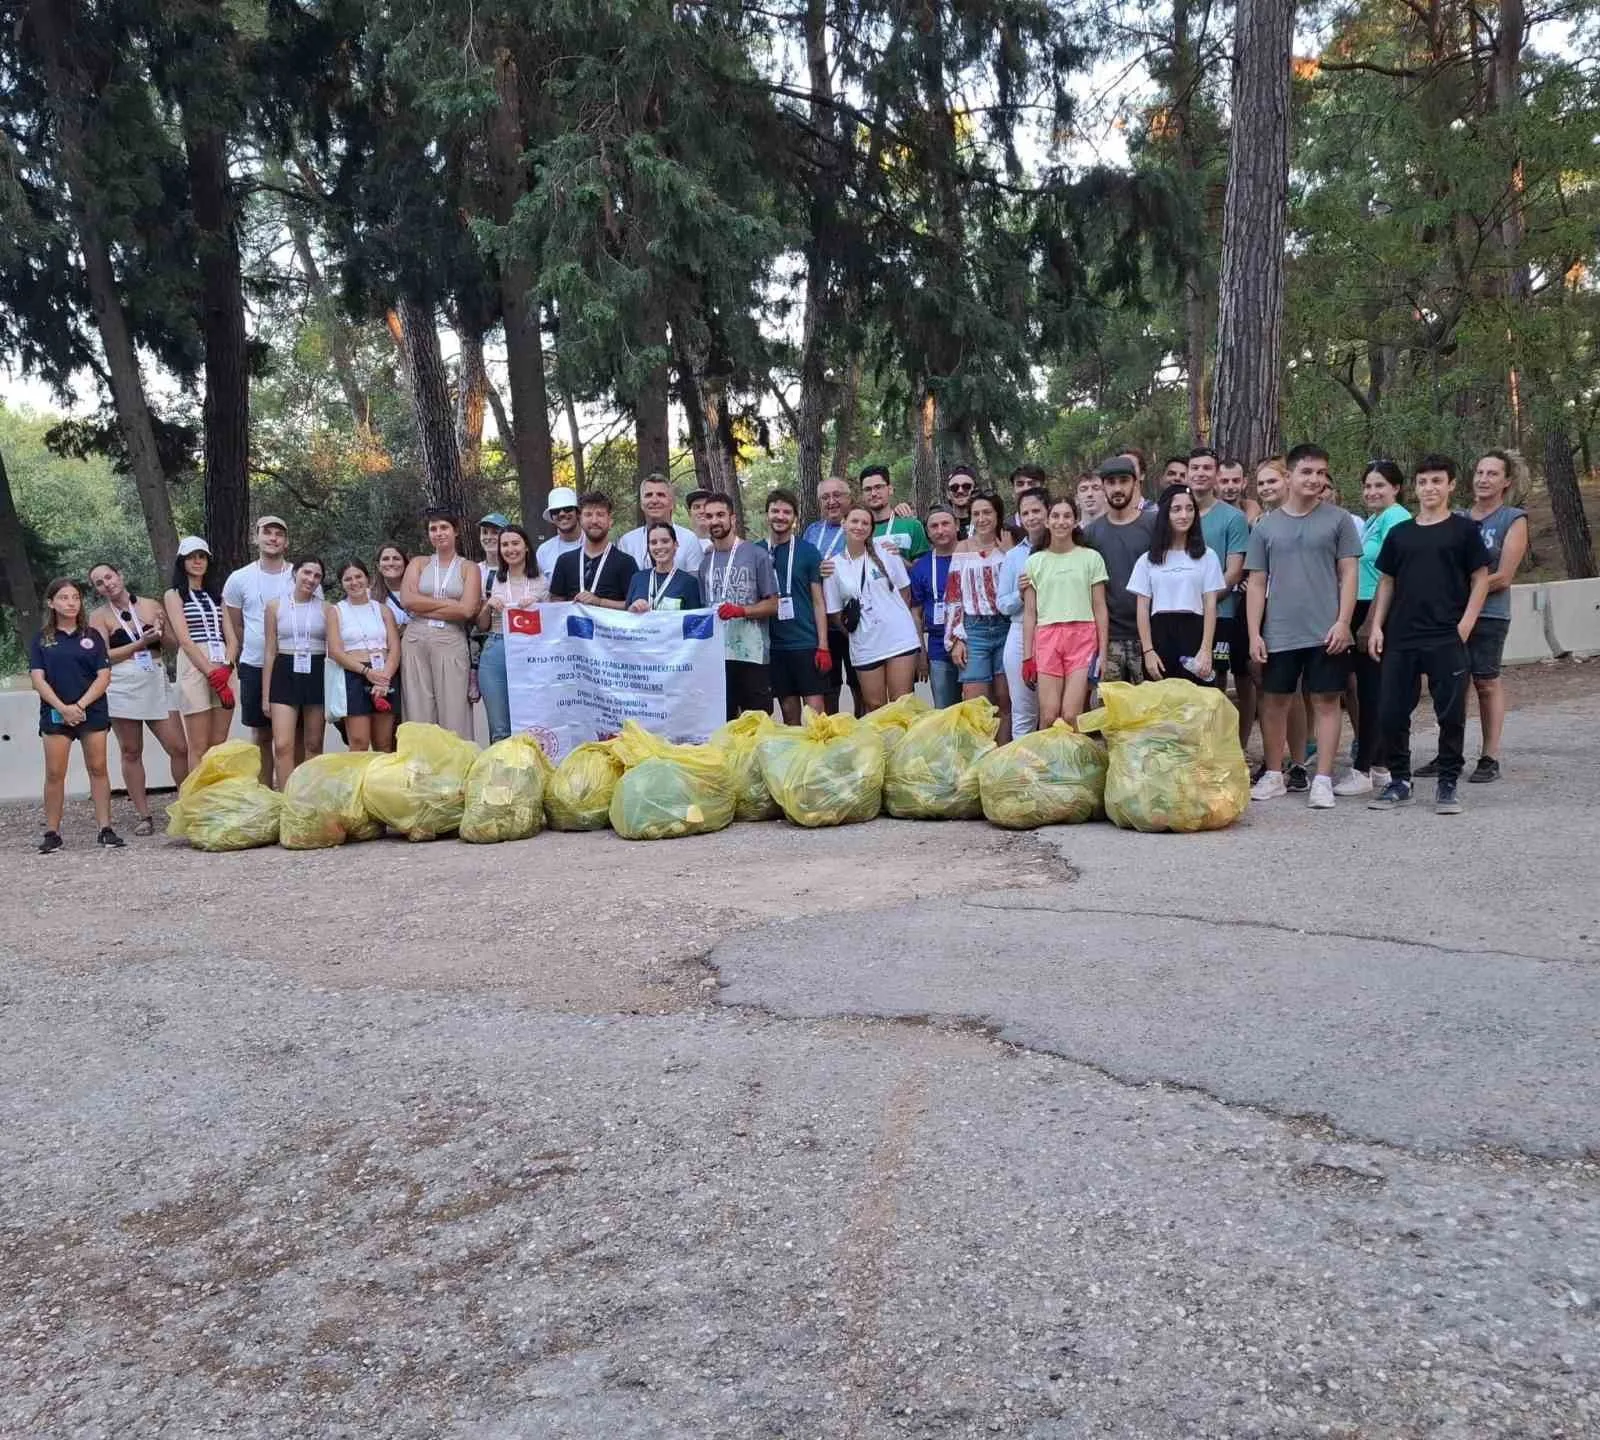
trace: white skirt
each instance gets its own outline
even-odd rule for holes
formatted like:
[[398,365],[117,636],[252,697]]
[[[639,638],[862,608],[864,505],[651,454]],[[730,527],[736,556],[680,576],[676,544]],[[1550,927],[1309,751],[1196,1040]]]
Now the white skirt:
[[107,695],[110,718],[143,721],[161,721],[173,710],[165,668],[160,662],[149,668],[141,667],[133,658],[112,666],[110,686]]

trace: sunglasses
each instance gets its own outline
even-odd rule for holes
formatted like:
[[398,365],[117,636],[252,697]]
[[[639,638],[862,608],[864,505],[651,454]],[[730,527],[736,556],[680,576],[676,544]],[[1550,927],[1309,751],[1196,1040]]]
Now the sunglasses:
[[973,493],[975,487],[971,485],[952,485],[948,487],[950,495],[968,495]]
[[577,507],[559,507],[554,509],[550,512],[552,516],[560,515],[575,514],[579,513]]

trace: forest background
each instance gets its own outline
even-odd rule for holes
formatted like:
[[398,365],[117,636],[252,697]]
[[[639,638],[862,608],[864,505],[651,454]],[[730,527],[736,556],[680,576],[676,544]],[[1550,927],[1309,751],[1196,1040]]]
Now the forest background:
[[1249,462],[1304,438],[1324,443],[1349,502],[1368,458],[1515,447],[1529,460],[1535,567],[1548,576],[1595,574],[1590,525],[1600,388],[1595,263],[1600,244],[1600,0],[1372,0],[1296,7],[1282,0],[702,0],[0,0],[0,365],[11,378],[0,412],[0,673],[14,666],[47,578],[113,559],[141,592],[164,586],[179,533],[204,533],[225,568],[247,559],[250,517],[270,510],[289,519],[296,552],[369,558],[390,537],[415,548],[424,503],[539,518],[552,483],[607,490],[628,519],[638,475],[653,468],[731,495],[759,534],[761,497],[776,483],[798,488],[809,511],[821,477],[885,461],[903,497],[925,508],[958,459],[997,481],[1025,458],[1065,479],[1126,444],[1159,458],[1203,441]]

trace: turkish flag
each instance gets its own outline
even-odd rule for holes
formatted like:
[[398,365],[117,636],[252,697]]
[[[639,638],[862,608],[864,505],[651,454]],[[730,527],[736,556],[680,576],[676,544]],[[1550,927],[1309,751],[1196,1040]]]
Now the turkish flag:
[[514,633],[535,636],[542,634],[540,611],[536,609],[510,609],[505,612],[508,629]]

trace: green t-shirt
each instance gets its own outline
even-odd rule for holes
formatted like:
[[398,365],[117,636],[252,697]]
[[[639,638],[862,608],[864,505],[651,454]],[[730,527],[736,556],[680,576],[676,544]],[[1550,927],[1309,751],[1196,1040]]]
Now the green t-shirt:
[[888,521],[875,522],[873,537],[888,546],[896,549],[908,570],[913,562],[931,548],[921,521],[914,517],[893,516]]
[[1095,619],[1092,600],[1094,584],[1108,584],[1109,577],[1104,558],[1098,550],[1086,545],[1079,545],[1064,553],[1042,550],[1031,553],[1025,567],[1036,594],[1036,621],[1039,626],[1073,622],[1091,622]]
[[1367,517],[1362,526],[1362,553],[1360,559],[1357,600],[1371,601],[1375,596],[1381,579],[1376,563],[1385,538],[1394,527],[1412,519],[1410,512],[1403,506],[1397,503],[1376,514]]

